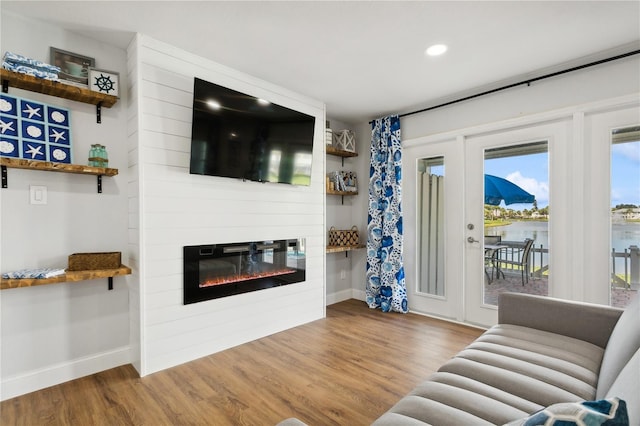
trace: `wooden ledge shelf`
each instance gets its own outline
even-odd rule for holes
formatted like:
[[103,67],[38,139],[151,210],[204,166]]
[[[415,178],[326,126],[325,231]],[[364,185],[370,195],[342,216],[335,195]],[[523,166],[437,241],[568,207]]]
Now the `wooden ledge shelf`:
[[67,271],[65,274],[50,278],[38,279],[2,279],[0,282],[0,290],[24,287],[29,287],[43,285],[55,284],[67,282],[75,282],[103,278],[109,278],[109,289],[112,290],[112,280],[114,276],[131,275],[131,268],[122,264],[118,269],[113,269],[78,271]]
[[341,191],[331,190],[327,190],[326,193],[328,195],[332,195],[349,196],[353,196],[358,195],[358,192],[350,191]]
[[348,252],[349,251],[363,248],[367,247],[363,244],[358,244],[360,245],[348,246],[327,246],[326,249],[326,253]]
[[102,193],[102,176],[107,176],[111,177],[118,174],[118,169],[112,168],[106,168],[81,165],[41,161],[0,157],[0,161],[2,182],[2,188],[8,188],[8,183],[7,168],[29,169],[34,170],[60,172],[67,173],[91,175],[97,176],[97,192]]
[[2,157],[0,160],[0,165],[10,168],[27,169],[68,173],[93,175],[114,176],[118,174],[118,169],[112,168],[106,168],[83,165],[60,163],[33,160]]
[[334,195],[341,196],[341,204],[344,204],[344,196],[354,196],[358,195],[358,192],[346,191],[339,191],[326,189],[326,195]]
[[2,81],[3,92],[7,92],[9,86],[40,93],[94,105],[99,105],[103,107],[110,108],[118,101],[118,97],[90,90],[89,88],[75,86],[61,81],[52,81],[39,78],[25,74],[19,73],[4,69],[0,69],[0,77]]
[[356,157],[359,155],[355,152],[347,151],[336,148],[330,145],[326,145],[326,154],[342,157]]

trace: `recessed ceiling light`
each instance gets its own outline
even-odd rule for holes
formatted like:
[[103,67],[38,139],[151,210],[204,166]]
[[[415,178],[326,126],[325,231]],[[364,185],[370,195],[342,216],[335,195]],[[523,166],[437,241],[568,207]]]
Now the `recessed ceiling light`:
[[215,100],[208,100],[206,103],[211,109],[218,110],[222,107],[221,106],[219,102]]
[[438,56],[444,54],[447,50],[448,49],[446,45],[442,44],[435,44],[426,49],[425,53],[430,56]]
[[271,103],[267,100],[260,98],[256,101],[259,103],[259,104],[265,106],[270,104]]

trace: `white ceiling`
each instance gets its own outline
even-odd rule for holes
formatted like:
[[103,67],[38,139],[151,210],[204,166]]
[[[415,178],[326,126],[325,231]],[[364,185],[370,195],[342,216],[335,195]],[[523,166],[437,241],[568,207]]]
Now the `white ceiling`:
[[[392,113],[401,113],[432,104],[453,94],[466,93],[473,89],[631,43],[635,49],[640,49],[640,1],[545,1],[535,2],[513,1],[394,1],[390,2],[320,1],[251,2],[179,1],[4,1],[0,2],[2,10],[50,22],[73,31],[125,48],[134,33],[139,32],[233,68],[325,102],[328,116],[348,122],[366,120]],[[446,43],[450,48],[446,54],[438,58],[425,57],[424,50],[433,43]]]

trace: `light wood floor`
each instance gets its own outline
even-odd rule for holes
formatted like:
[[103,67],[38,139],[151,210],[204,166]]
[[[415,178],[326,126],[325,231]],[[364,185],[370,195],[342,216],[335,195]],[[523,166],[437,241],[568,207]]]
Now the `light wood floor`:
[[368,425],[431,373],[480,334],[480,330],[412,314],[382,313],[378,310],[369,310],[362,301],[348,300],[328,307],[326,318],[141,378],[129,364],[0,403],[0,422],[3,426],[22,425],[274,425],[287,417],[297,417],[310,425]]

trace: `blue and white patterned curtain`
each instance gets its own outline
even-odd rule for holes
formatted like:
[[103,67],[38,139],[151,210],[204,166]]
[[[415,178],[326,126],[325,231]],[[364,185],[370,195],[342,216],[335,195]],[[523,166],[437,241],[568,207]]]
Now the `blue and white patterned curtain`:
[[393,311],[407,313],[408,307],[403,262],[403,228],[401,204],[401,145],[399,116],[394,115],[384,118],[375,120],[372,124],[371,159],[370,167],[367,252],[367,271],[366,298],[370,308],[380,308],[384,312]]

